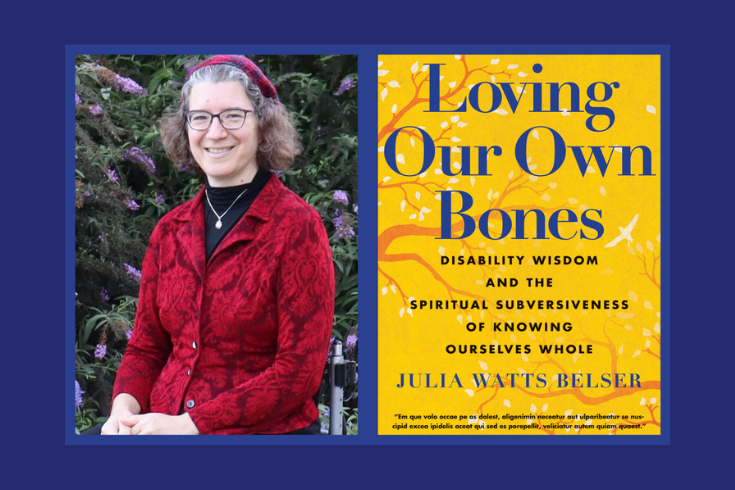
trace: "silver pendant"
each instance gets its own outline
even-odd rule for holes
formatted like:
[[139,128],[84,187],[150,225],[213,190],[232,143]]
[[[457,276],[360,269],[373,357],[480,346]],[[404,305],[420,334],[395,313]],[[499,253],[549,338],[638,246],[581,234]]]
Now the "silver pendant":
[[218,220],[215,225],[216,229],[220,229],[222,227],[222,223],[221,220]]

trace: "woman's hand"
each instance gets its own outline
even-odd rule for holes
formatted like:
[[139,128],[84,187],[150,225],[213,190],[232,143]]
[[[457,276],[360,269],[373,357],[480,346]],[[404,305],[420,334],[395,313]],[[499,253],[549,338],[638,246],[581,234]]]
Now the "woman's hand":
[[132,415],[118,419],[122,427],[128,430],[130,435],[199,435],[199,431],[188,414],[173,416],[160,413],[150,413],[141,415]]
[[140,412],[140,405],[134,397],[126,393],[122,393],[117,396],[113,402],[110,415],[107,421],[103,426],[101,430],[101,435],[130,435],[130,427],[120,424],[120,419],[129,417]]

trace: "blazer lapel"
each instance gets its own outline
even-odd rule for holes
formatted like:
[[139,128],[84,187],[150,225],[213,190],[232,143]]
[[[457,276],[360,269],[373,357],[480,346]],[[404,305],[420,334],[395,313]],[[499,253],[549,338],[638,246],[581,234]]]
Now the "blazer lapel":
[[190,206],[186,213],[182,213],[181,218],[185,222],[181,227],[178,233],[178,238],[183,245],[189,257],[191,262],[202,280],[204,279],[206,263],[205,245],[206,241],[205,235],[204,214],[203,204],[204,186],[192,201]]
[[258,195],[246,213],[230,232],[223,240],[211,256],[210,261],[217,255],[227,248],[241,241],[250,241],[257,237],[263,223],[268,222],[271,218],[275,204],[280,193],[284,187],[276,175],[271,173],[269,180]]

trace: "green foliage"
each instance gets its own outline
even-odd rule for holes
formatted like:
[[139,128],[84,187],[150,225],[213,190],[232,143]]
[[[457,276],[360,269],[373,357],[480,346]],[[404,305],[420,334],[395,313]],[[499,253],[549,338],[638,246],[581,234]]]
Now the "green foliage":
[[[139,281],[135,269],[140,270],[151,231],[162,216],[195,195],[205,180],[201,176],[176,170],[166,157],[160,138],[159,120],[166,109],[179,99],[187,68],[209,56],[155,56],[151,55],[105,56],[81,55],[76,57],[76,167],[76,378],[85,392],[82,405],[77,407],[76,428],[82,432],[107,416],[115,375],[135,319]],[[334,338],[343,339],[357,331],[357,89],[340,90],[340,85],[348,76],[357,84],[357,58],[353,56],[250,56],[276,85],[281,100],[295,115],[304,150],[293,166],[280,176],[286,185],[318,209],[332,242],[336,280]],[[343,191],[349,202],[335,200],[335,191]],[[136,148],[152,162],[136,158]]]

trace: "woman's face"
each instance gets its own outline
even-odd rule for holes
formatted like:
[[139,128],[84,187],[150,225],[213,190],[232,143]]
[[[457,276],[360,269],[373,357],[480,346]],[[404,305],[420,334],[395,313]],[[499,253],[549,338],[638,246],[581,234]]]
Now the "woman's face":
[[[191,153],[208,178],[209,184],[214,187],[229,187],[251,182],[257,171],[256,155],[259,141],[258,121],[253,113],[247,113],[243,127],[236,130],[225,130],[218,118],[213,118],[209,129],[201,131],[193,130],[187,125],[188,135]],[[214,115],[230,109],[255,110],[241,83],[234,81],[220,83],[202,82],[195,84],[192,88],[189,99],[189,111],[204,110]]]

